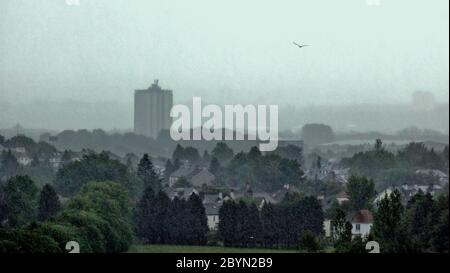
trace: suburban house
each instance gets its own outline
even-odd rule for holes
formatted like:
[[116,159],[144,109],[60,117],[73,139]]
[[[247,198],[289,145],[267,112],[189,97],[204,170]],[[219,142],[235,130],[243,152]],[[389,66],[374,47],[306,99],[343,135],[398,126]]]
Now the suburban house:
[[347,193],[343,191],[341,192],[340,192],[336,195],[336,199],[337,201],[340,205],[345,202],[349,201],[349,197]]
[[332,234],[331,229],[331,220],[329,219],[325,219],[323,225],[323,226],[325,237],[331,237]]
[[433,195],[440,192],[444,189],[444,187],[440,185],[416,185],[418,184],[410,185],[405,184],[400,187],[392,187],[388,188],[379,194],[378,194],[373,203],[376,204],[383,199],[390,196],[393,192],[395,188],[396,189],[401,193],[402,201],[402,202],[406,204],[410,198],[419,193],[420,192],[425,193],[423,194],[429,193]]
[[215,176],[211,173],[205,168],[201,168],[197,166],[194,167],[190,166],[182,166],[176,171],[172,173],[169,177],[169,186],[174,187],[177,182],[182,178],[185,178],[193,187],[197,188],[201,188],[205,186],[211,186],[214,180],[215,180]]
[[438,179],[440,184],[443,185],[448,184],[449,182],[449,178],[447,174],[439,170],[431,169],[421,169],[416,171],[416,174],[420,174],[433,176]]
[[49,159],[49,164],[53,167],[51,168],[57,169],[61,166],[63,162],[62,161],[61,156],[57,155],[55,155],[55,156]]
[[204,205],[207,217],[207,221],[209,229],[212,230],[217,230],[219,222],[219,214],[220,204],[214,203],[208,203]]
[[33,159],[30,158],[26,156],[20,156],[22,157],[18,157],[17,160],[18,163],[23,166],[27,166],[31,164],[33,160]]
[[191,178],[190,181],[193,187],[200,188],[204,186],[211,186],[215,179],[215,176],[211,173],[205,168],[202,168],[200,171],[196,172],[195,173]]
[[192,176],[192,175],[196,170],[196,168],[194,167],[183,165],[177,170],[171,174],[170,173],[169,180],[169,186],[172,187],[182,178],[186,178],[189,182],[189,180]]
[[369,210],[365,209],[358,211],[353,217],[351,222],[352,226],[352,236],[359,236],[364,237],[368,236],[372,227],[373,223],[373,215]]
[[266,204],[270,203],[275,204],[276,202],[274,198],[272,198],[270,194],[263,192],[259,192],[257,193],[252,193],[251,198],[253,198],[255,200],[258,207],[258,209],[262,209],[262,207]]

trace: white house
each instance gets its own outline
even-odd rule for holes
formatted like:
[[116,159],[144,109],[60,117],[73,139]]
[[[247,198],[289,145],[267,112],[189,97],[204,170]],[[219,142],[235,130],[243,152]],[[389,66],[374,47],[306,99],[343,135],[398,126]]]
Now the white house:
[[52,167],[56,169],[60,167],[62,163],[62,161],[61,157],[57,156],[55,157],[53,157],[49,159],[49,162]]
[[352,236],[359,236],[364,237],[368,236],[372,227],[373,223],[373,214],[368,210],[364,209],[357,212],[353,217],[351,222],[352,226]]
[[219,213],[220,205],[218,204],[205,204],[205,209],[207,217],[208,226],[210,230],[217,230],[219,222]]
[[326,238],[331,237],[331,220],[329,219],[325,219],[323,225],[325,236]]
[[28,157],[24,156],[25,157],[19,157],[17,160],[20,165],[27,166],[34,160]]

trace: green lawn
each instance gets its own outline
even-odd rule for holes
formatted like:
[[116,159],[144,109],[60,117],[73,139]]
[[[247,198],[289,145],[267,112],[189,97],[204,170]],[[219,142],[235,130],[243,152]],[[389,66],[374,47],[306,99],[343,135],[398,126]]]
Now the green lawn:
[[132,245],[127,253],[294,253],[297,251],[291,250],[281,250],[267,249],[245,248],[229,248],[221,247],[199,246],[186,246],[164,245]]

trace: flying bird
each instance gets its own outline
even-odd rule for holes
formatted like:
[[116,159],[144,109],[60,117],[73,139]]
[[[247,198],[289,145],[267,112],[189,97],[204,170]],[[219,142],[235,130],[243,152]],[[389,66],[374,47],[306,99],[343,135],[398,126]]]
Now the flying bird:
[[292,43],[300,48],[300,49],[304,47],[308,46],[310,45],[302,45],[298,44],[295,42]]

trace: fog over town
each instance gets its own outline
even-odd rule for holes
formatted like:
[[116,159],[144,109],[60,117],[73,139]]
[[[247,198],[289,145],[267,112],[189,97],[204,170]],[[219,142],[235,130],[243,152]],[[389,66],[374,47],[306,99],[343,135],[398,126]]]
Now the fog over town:
[[[327,0],[313,1],[231,1],[215,2],[202,0],[186,1],[110,1],[106,0],[80,1],[79,5],[68,5],[64,0],[38,1],[17,0],[0,2],[0,127],[9,128],[19,123],[26,128],[61,130],[68,129],[94,128],[129,130],[133,128],[133,90],[149,87],[155,77],[160,79],[161,85],[174,91],[174,102],[190,104],[192,96],[201,96],[204,102],[220,104],[280,104],[280,130],[300,129],[305,123],[318,122],[327,124],[339,131],[377,131],[392,132],[412,126],[448,132],[448,72],[448,1],[438,0],[430,2],[417,0],[380,1],[380,5],[369,5],[366,0],[336,1]],[[299,50],[292,42],[311,45]]]
[[[179,269],[184,272],[219,271],[270,272],[282,263],[297,271],[309,260],[316,269],[328,265],[348,271],[385,263],[355,256],[333,255],[337,262],[319,257],[317,262],[302,254],[355,253],[449,253],[449,0],[44,0],[0,0],[0,259],[3,266],[3,254],[34,253],[174,253],[167,261],[163,255],[143,257],[145,268]],[[436,258],[431,263],[401,255],[388,258],[407,272],[406,265],[436,266]],[[68,263],[62,257],[44,262],[41,255],[37,263],[20,261],[16,264],[45,264],[47,268],[67,268]],[[95,259],[103,265],[136,265],[120,261],[121,254],[110,258],[105,255]]]

